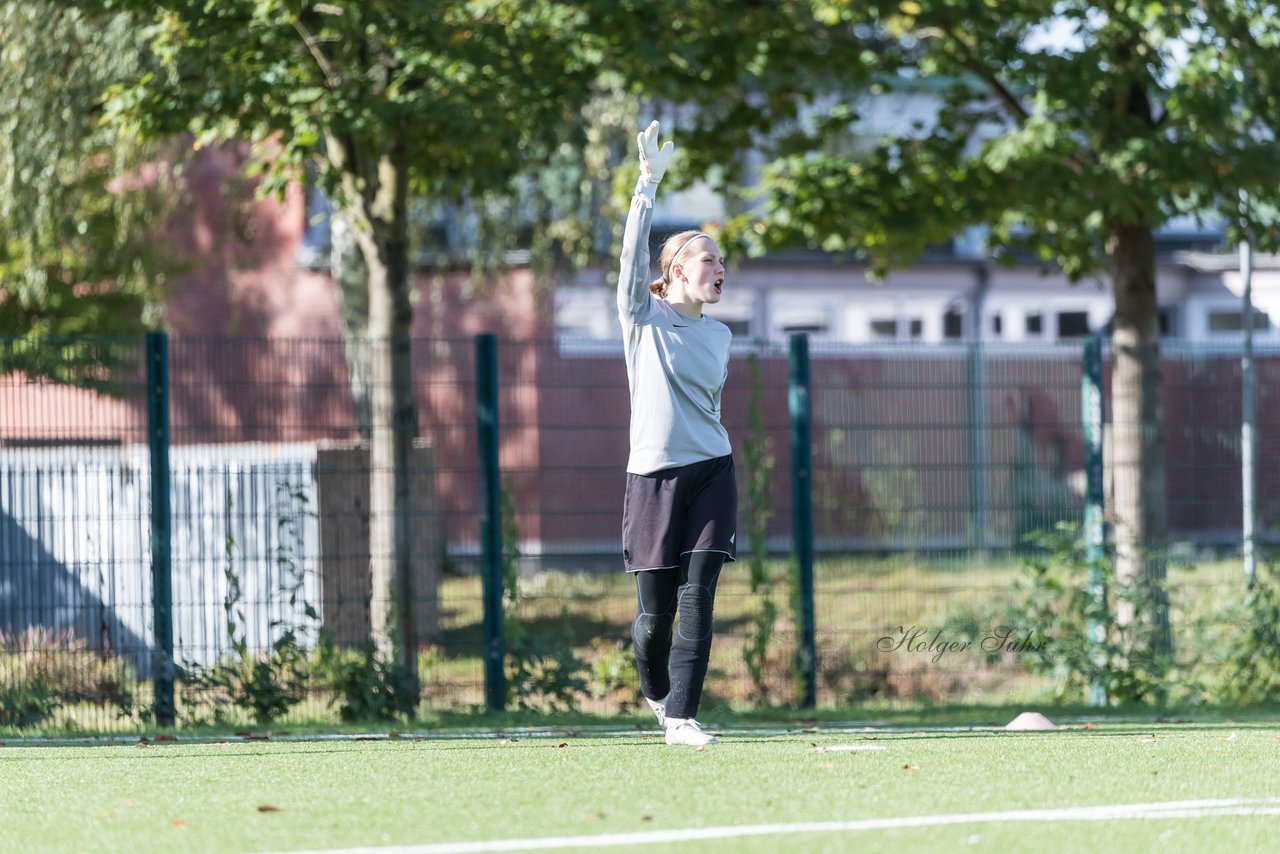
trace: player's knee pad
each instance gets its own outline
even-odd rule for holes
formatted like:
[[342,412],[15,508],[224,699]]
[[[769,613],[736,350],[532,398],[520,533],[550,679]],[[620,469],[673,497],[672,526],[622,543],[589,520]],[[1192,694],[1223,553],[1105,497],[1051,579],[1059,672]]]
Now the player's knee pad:
[[678,633],[681,640],[699,644],[710,642],[713,628],[713,601],[710,589],[702,585],[690,584],[682,588],[679,594],[678,605],[679,620]]
[[647,658],[652,652],[664,650],[670,647],[672,639],[673,616],[669,614],[654,614],[640,613],[633,623],[632,632],[636,653]]

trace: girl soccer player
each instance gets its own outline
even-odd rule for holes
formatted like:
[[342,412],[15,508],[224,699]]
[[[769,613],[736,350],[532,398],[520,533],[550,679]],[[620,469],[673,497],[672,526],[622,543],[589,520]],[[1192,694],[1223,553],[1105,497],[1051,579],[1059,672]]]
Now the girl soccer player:
[[664,730],[667,744],[706,745],[717,741],[695,721],[712,644],[712,616],[716,585],[723,563],[735,560],[737,490],[729,436],[720,422],[721,393],[727,376],[731,331],[702,312],[704,305],[718,303],[724,283],[724,261],[714,240],[700,231],[686,231],[668,238],[660,254],[661,277],[649,283],[649,236],[655,193],[673,154],[673,142],[658,147],[659,125],[656,121],[637,136],[641,171],[626,223],[617,293],[631,399],[630,442],[623,524],[624,563],[637,580],[638,612],[633,625],[634,650],[642,691]]

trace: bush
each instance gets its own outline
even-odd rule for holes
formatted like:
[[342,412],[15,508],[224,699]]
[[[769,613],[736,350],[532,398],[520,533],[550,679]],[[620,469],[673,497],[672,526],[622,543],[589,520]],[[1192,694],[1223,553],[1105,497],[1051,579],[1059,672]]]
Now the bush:
[[1219,699],[1235,703],[1280,703],[1280,591],[1275,584],[1276,568],[1268,564],[1263,566],[1242,603],[1228,607],[1220,617],[1220,622],[1237,627],[1228,637],[1225,660],[1220,670],[1218,687]]
[[419,697],[419,685],[409,670],[398,663],[384,661],[371,646],[362,651],[338,649],[326,633],[317,651],[316,666],[317,674],[334,695],[332,702],[337,705],[340,717],[345,722],[363,721],[387,721],[414,717]]
[[520,531],[516,521],[513,492],[504,484],[501,496],[503,539],[502,553],[504,638],[506,653],[504,665],[507,684],[507,703],[521,710],[575,711],[578,707],[578,699],[589,687],[584,675],[589,671],[589,665],[575,654],[574,647],[576,638],[570,621],[567,607],[562,606],[560,614],[561,630],[559,637],[532,636],[514,613],[522,598],[518,547]]
[[0,686],[0,726],[23,728],[36,726],[51,718],[58,705],[50,698],[48,686],[38,679],[21,684]]
[[308,664],[306,655],[292,631],[286,631],[267,654],[252,653],[242,641],[213,668],[187,667],[184,682],[185,693],[199,694],[214,706],[214,723],[226,722],[221,707],[230,704],[247,711],[258,724],[270,723],[282,717],[305,698],[308,679]]
[[72,704],[87,703],[113,707],[121,718],[133,714],[137,677],[130,663],[119,656],[90,650],[86,641],[69,630],[58,630],[36,626],[17,634],[0,634],[0,724],[12,726],[35,726],[51,718],[59,708]]
[[611,700],[623,712],[639,706],[640,688],[639,676],[629,644],[620,639],[596,638],[591,642],[591,694],[594,698]]
[[[1105,688],[1109,703],[1166,701],[1171,684],[1172,664],[1169,656],[1156,650],[1158,632],[1152,620],[1164,593],[1157,583],[1145,580],[1123,585],[1117,582],[1111,557],[1107,554],[1097,565],[1105,592],[1100,598],[1090,589],[1090,565],[1075,525],[1061,524],[1052,532],[1031,538],[1039,550],[1026,560],[1027,575],[1015,589],[1014,608],[1019,654],[1032,672],[1055,678],[1057,697],[1079,699],[1096,682]],[[1120,604],[1128,604],[1136,616],[1129,625],[1120,625],[1114,617]]]
[[506,669],[509,701],[521,710],[577,711],[579,697],[586,693],[589,686],[584,676],[588,671],[588,664],[577,656],[574,649],[576,639],[566,608],[562,607],[560,636],[532,636],[517,619],[509,615],[505,622],[505,638],[507,650]]

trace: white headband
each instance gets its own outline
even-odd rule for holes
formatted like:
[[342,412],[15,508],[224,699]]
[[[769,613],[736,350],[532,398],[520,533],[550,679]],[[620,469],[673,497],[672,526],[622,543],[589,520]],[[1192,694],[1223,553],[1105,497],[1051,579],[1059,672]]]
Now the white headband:
[[[686,247],[694,240],[703,237],[708,237],[710,236],[700,231],[697,231],[683,242],[674,254],[670,263],[668,266],[668,270],[673,267]],[[662,276],[663,281],[669,283],[668,273],[664,272]]]

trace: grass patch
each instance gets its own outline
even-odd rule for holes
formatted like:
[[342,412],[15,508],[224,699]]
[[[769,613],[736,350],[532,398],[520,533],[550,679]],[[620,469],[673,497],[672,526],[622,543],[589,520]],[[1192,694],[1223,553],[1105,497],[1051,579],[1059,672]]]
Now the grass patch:
[[[917,716],[899,722],[919,730],[880,727],[844,732],[820,723],[787,733],[740,726],[707,752],[670,748],[646,731],[607,737],[561,730],[538,737],[516,735],[420,740],[188,743],[0,748],[0,835],[13,850],[264,851],[417,844],[652,831],[773,823],[814,822],[1210,799],[1280,797],[1280,725],[1269,721],[1155,723],[1105,719],[1045,733],[1010,733],[988,730],[928,730]],[[1267,850],[1280,826],[1276,815],[1079,822],[997,822],[730,839],[675,845],[687,851],[845,850],[892,851],[937,850],[978,843],[981,850],[1021,850],[1032,833],[1043,850]],[[883,750],[820,752],[816,749],[853,745]]]

